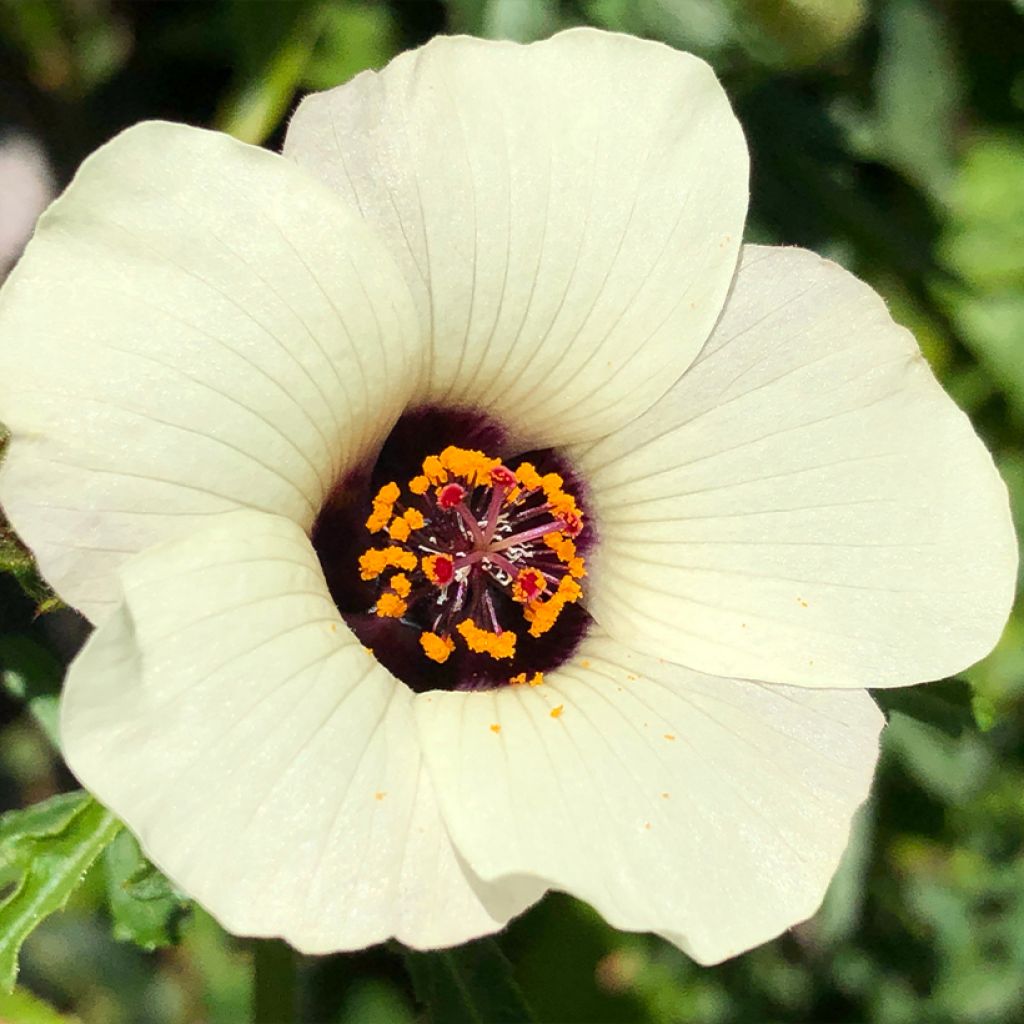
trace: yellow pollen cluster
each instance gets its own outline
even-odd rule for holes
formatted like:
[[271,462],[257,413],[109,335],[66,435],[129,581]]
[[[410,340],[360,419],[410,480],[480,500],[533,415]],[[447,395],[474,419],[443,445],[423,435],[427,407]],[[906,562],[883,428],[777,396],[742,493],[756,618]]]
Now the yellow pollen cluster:
[[582,595],[581,586],[570,576],[565,576],[560,582],[555,593],[546,601],[536,601],[526,606],[524,616],[530,624],[530,636],[538,637],[550,630],[566,605],[577,601]]
[[399,618],[404,614],[407,609],[407,604],[398,594],[390,592],[384,592],[377,601],[376,610],[377,616],[392,618]]
[[436,662],[443,664],[454,650],[455,644],[451,637],[443,638],[432,632],[426,631],[420,635],[420,643],[427,657]]
[[406,541],[413,530],[422,528],[425,523],[424,515],[418,510],[410,508],[392,521],[388,529],[391,539],[400,542]]
[[440,464],[451,474],[461,477],[473,485],[486,485],[491,483],[491,472],[502,464],[500,459],[488,457],[482,451],[463,449],[452,445],[442,451],[439,457]]
[[533,687],[542,685],[544,678],[544,674],[538,671],[528,677],[526,673],[520,673],[510,678],[508,682],[512,685],[524,685],[528,684]]
[[417,563],[417,558],[413,553],[395,545],[389,545],[388,547],[376,549],[369,549],[359,557],[360,578],[367,581],[378,578],[387,568],[392,567],[409,571],[415,570]]
[[553,531],[542,538],[544,542],[566,566],[571,576],[577,579],[586,576],[585,564],[583,558],[576,555],[576,546],[572,539],[564,536],[561,532]]
[[517,636],[512,630],[505,630],[499,634],[480,628],[470,619],[464,619],[456,628],[470,649],[477,653],[485,653],[495,658],[510,658],[514,656]]
[[383,486],[373,500],[371,514],[365,524],[367,529],[373,533],[381,531],[387,526],[392,514],[393,507],[399,496],[400,490],[397,484],[392,481]]
[[[507,660],[516,656],[517,631],[501,627],[490,608],[491,630],[478,626],[469,609],[479,607],[480,587],[499,585],[521,606],[531,637],[540,637],[552,628],[566,606],[581,599],[585,565],[574,541],[582,527],[582,513],[558,472],[541,473],[528,462],[513,470],[483,452],[451,445],[423,459],[421,472],[407,483],[414,507],[405,507],[399,485],[389,481],[377,492],[365,527],[372,533],[384,533],[387,544],[365,550],[359,557],[360,578],[381,581],[373,612],[382,618],[403,619],[408,612],[410,626],[422,622],[419,602],[430,599],[442,608],[431,612],[435,631],[423,630],[418,639],[426,658],[443,665],[456,649],[457,633],[471,652]],[[522,672],[508,680],[511,684],[537,686],[543,682],[543,672]],[[427,599],[424,578],[442,592]],[[417,533],[430,523],[430,545]],[[490,498],[473,490],[480,486],[494,489]],[[551,524],[533,526],[542,514]],[[561,566],[555,565],[544,547],[554,554]],[[459,571],[459,586],[448,591]]]
[[517,480],[524,489],[531,491],[542,490],[553,512],[560,518],[574,518],[578,521],[582,521],[582,514],[573,496],[563,490],[564,480],[559,474],[552,472],[542,476],[531,463],[523,463],[516,471]]

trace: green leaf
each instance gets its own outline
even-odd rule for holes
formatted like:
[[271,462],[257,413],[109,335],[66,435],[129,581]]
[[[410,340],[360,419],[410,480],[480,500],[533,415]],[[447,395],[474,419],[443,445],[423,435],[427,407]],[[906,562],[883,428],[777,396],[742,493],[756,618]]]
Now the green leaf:
[[189,901],[175,889],[168,879],[145,858],[135,838],[128,831],[122,831],[106,849],[104,856],[109,906],[113,921],[114,936],[119,940],[132,942],[149,951],[177,943],[181,924],[190,906]]
[[876,96],[879,138],[888,161],[931,194],[941,194],[949,184],[952,176],[957,121],[960,105],[959,74],[942,9],[928,0],[891,0],[880,12],[881,49],[876,80]]
[[899,713],[938,730],[948,736],[957,737],[974,725],[971,686],[960,680],[950,679],[928,685],[875,691],[873,695],[876,701],[887,714]]
[[0,993],[0,1020],[7,1024],[80,1024],[80,1017],[62,1014],[27,990],[17,987],[10,993]]
[[0,634],[0,682],[9,694],[25,704],[52,744],[59,749],[58,717],[59,713],[59,698],[63,669],[58,659],[48,650],[29,636],[18,634]]
[[[251,144],[261,144],[279,124],[302,81],[324,23],[323,9],[298,2],[289,4],[235,4],[243,23],[256,25],[256,40],[271,40],[274,44],[270,52],[256,54],[240,72],[232,89],[221,104],[213,126]],[[260,34],[259,27],[267,17],[272,19],[273,27]],[[292,23],[283,29],[277,23],[282,15]]]
[[84,791],[61,795],[23,810],[12,811],[0,817],[0,883],[4,888],[0,902],[0,990],[11,992],[17,975],[19,951],[26,938],[45,917],[63,908],[89,868],[122,827],[115,817]]
[[417,999],[425,1005],[432,1024],[522,1024],[535,1020],[514,978],[511,965],[494,940],[483,939],[452,950],[434,953],[407,952],[405,958]]
[[321,34],[313,48],[302,79],[302,85],[313,90],[326,90],[347,81],[363,70],[382,68],[400,47],[397,30],[392,13],[384,4],[355,3],[335,6],[325,6],[320,10]]

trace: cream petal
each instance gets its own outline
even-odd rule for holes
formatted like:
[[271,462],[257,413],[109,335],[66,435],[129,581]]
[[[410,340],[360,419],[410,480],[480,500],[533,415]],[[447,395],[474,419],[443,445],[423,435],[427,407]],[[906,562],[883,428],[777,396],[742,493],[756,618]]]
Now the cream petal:
[[241,505],[278,513],[309,526],[327,489],[386,432],[416,385],[422,357],[414,307],[395,263],[363,223],[323,186],[283,158],[219,134],[178,125],[147,123],[127,130],[87,160],[66,193],[51,207],[0,297],[0,417],[15,435],[0,478],[0,502],[59,594],[94,618],[112,603],[116,589],[110,574],[127,555]]
[[633,652],[605,636],[590,635],[573,661],[550,675],[541,687],[518,686],[474,694],[436,693],[417,696],[415,706],[424,752],[448,828],[459,851],[478,874],[491,880],[530,874],[593,905],[614,927],[661,933],[701,963],[714,963],[761,943],[811,915],[820,903],[847,840],[851,816],[869,792],[883,719],[867,692],[801,689],[708,676]]
[[693,360],[715,321],[733,275],[747,203],[748,157],[741,130],[711,69],[699,59],[647,40],[578,28],[528,46],[448,36],[396,58],[380,73],[366,72],[337,89],[305,98],[290,125],[284,152],[324,180],[383,232],[406,272],[431,346],[431,372],[422,399],[483,408],[504,421],[525,444],[551,445],[601,436],[647,409]]
[[944,677],[985,656],[997,640],[1012,602],[1017,554],[1005,487],[969,422],[939,387],[911,335],[893,322],[878,295],[848,272],[803,250],[748,247],[722,318],[696,364],[655,407],[617,434],[573,455],[589,484],[601,542],[591,561],[590,611],[613,636],[634,648],[651,650],[701,671],[810,686],[896,686]]
[[281,518],[247,510],[229,515],[221,524],[151,549],[122,566],[123,599],[114,614],[94,634],[69,670],[60,728],[67,761],[80,781],[127,823],[155,863],[235,934],[280,936],[309,953],[359,948],[393,936],[418,949],[457,944],[497,929],[543,891],[536,885],[488,886],[465,871],[455,856],[422,763],[412,710],[412,695],[367,652],[339,618],[311,546],[299,526]]

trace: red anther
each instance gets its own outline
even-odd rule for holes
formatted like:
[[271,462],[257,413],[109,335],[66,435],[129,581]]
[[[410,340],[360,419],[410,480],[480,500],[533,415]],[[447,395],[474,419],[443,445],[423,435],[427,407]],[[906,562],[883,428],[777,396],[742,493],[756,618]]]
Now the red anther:
[[517,478],[513,472],[503,465],[499,465],[490,471],[490,480],[493,485],[498,485],[510,488],[516,484]]
[[466,494],[466,490],[459,483],[449,483],[439,488],[437,492],[437,498],[439,507],[443,509],[451,509],[457,506],[464,498]]
[[582,520],[580,516],[570,511],[559,516],[564,531],[569,537],[574,538],[582,531]]

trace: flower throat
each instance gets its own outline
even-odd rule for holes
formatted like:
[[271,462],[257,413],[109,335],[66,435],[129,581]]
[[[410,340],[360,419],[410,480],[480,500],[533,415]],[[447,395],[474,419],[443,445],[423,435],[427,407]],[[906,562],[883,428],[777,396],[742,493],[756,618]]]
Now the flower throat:
[[[474,689],[509,684],[540,684],[544,672],[567,660],[585,630],[586,615],[579,603],[586,571],[584,554],[590,533],[567,472],[551,452],[539,452],[508,463],[477,448],[447,444],[410,463],[407,450],[398,466],[383,453],[374,474],[377,478],[355,532],[364,539],[332,559],[336,571],[339,557],[349,559],[349,571],[331,573],[320,542],[330,525],[319,520],[313,536],[335,598],[349,625],[380,661],[416,690],[439,688]],[[381,480],[381,469],[404,469],[408,475]],[[339,577],[348,579],[342,601],[336,592]],[[473,432],[461,434],[472,442]]]

